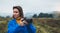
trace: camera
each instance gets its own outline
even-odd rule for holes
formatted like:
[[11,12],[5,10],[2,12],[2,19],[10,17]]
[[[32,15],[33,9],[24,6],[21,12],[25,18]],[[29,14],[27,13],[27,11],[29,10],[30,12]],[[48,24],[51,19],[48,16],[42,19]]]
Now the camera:
[[28,18],[21,18],[22,22],[26,22],[25,21],[29,24],[33,22],[31,17],[30,19]]

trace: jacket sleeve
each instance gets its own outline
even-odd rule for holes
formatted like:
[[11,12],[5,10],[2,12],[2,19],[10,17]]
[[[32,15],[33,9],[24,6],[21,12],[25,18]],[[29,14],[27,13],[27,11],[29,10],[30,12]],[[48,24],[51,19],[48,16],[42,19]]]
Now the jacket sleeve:
[[13,24],[15,24],[10,21],[8,24],[8,33],[18,33],[20,30],[20,26],[18,25],[14,26]]
[[32,33],[36,33],[36,28],[31,22],[27,27],[29,32]]

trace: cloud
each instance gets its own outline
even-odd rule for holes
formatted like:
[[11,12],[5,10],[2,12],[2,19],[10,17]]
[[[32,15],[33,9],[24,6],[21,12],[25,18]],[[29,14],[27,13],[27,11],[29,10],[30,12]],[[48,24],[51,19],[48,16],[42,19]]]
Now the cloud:
[[54,11],[59,11],[60,9],[60,0],[1,0],[0,3],[0,15],[4,15],[4,14],[8,15],[12,15],[13,10],[12,9],[13,6],[15,6],[19,5],[23,8],[24,12],[24,14],[29,13],[29,14],[32,13],[32,14],[37,13],[37,14],[41,12],[48,12],[46,13]]

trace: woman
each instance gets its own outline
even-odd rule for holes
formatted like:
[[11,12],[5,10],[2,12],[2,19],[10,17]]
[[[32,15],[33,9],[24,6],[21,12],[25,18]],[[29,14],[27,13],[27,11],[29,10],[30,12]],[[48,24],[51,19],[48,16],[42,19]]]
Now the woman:
[[[33,26],[33,24],[31,23],[29,24],[26,20],[24,20],[24,15],[23,15],[23,11],[22,8],[20,6],[15,6],[13,7],[13,19],[8,22],[8,33],[36,33],[36,28]],[[24,22],[23,22],[24,21]]]

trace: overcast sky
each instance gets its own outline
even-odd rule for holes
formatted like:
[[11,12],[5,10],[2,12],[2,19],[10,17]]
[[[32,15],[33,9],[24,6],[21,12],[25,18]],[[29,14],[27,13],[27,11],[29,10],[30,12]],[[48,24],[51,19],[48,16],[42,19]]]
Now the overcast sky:
[[60,0],[0,0],[0,15],[5,16],[14,14],[12,13],[13,11],[12,7],[15,6],[21,6],[23,9],[24,14],[30,14],[31,13],[32,14],[37,13],[38,15],[41,11],[42,12],[46,13],[47,11],[47,13],[55,11],[60,11]]

